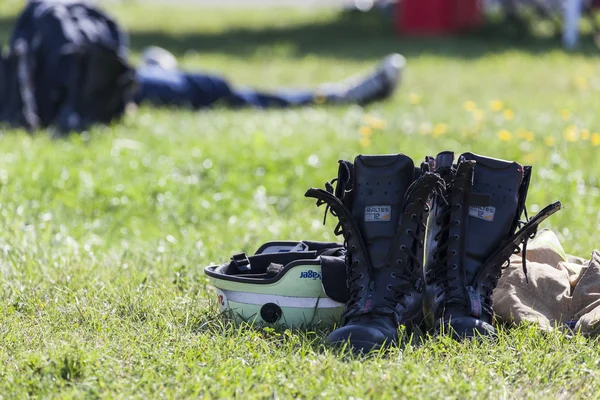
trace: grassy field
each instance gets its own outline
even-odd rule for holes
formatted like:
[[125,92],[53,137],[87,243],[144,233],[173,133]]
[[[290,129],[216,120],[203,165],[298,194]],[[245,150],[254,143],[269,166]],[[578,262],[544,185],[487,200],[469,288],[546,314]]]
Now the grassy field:
[[[409,60],[404,83],[394,99],[364,108],[354,106],[265,111],[220,109],[198,112],[142,108],[120,124],[54,141],[45,132],[32,136],[20,131],[4,131],[0,143],[0,398],[321,398],[600,398],[600,347],[597,340],[542,333],[525,326],[501,331],[498,342],[456,343],[447,338],[436,338],[369,357],[353,357],[325,347],[323,331],[278,331],[233,327],[219,317],[213,295],[201,268],[243,250],[251,253],[263,242],[276,239],[333,240],[333,219],[322,227],[322,210],[303,197],[304,191],[334,177],[338,158],[351,159],[357,154],[403,152],[418,160],[443,150],[470,151],[535,165],[528,205],[530,213],[559,198],[566,207],[545,225],[556,230],[569,252],[586,257],[597,246],[600,227],[600,54],[586,37],[581,51],[568,54],[551,37],[510,39],[485,33],[463,38],[395,38],[389,23],[375,16],[344,16],[334,12],[213,10],[124,5],[112,10],[131,31],[134,59],[145,45],[156,44],[172,49],[186,67],[222,72],[238,85],[305,87],[363,71],[388,52],[402,52]],[[0,38],[5,42],[19,2],[9,1],[0,5]]]

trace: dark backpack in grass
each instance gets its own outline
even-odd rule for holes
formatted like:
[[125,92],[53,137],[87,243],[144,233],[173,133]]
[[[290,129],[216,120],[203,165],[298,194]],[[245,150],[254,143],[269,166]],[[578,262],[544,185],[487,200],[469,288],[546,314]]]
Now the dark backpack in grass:
[[95,7],[80,1],[58,0],[34,0],[29,2],[17,20],[10,39],[9,53],[0,57],[0,122],[31,130],[53,127],[63,132],[83,130],[94,124],[106,124],[121,116],[130,97],[134,79],[134,71],[127,63],[128,39],[113,19]]

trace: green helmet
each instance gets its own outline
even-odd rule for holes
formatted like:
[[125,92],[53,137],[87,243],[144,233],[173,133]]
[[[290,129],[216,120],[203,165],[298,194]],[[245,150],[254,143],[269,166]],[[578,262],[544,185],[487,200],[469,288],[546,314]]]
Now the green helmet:
[[343,312],[344,304],[347,299],[346,277],[343,246],[337,243],[279,241],[264,243],[253,256],[247,257],[245,253],[237,254],[232,257],[230,262],[216,266],[205,267],[205,274],[216,289],[217,301],[221,310],[231,314],[238,323],[242,321],[269,326],[301,327],[316,325],[331,326],[338,322]]

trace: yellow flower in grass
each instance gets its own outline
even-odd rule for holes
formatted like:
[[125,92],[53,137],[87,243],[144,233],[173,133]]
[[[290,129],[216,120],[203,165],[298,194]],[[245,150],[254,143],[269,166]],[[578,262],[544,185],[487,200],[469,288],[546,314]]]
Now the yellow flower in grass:
[[590,139],[591,135],[589,130],[587,129],[582,129],[580,132],[580,136],[581,140],[582,140],[586,141]]
[[579,76],[574,79],[574,85],[580,90],[584,91],[588,89],[589,88],[589,84],[587,79],[585,77]]
[[448,130],[447,124],[443,123],[438,123],[433,127],[433,131],[432,132],[434,137],[438,137],[444,135],[446,132],[447,134],[447,128]]
[[519,128],[516,132],[516,136],[520,139],[530,142],[534,141],[535,139],[535,134],[531,131],[521,128]]
[[371,140],[370,138],[365,136],[360,139],[360,143],[359,141],[361,147],[369,147],[371,144]]
[[501,141],[511,141],[513,136],[511,132],[507,130],[500,130],[502,131],[498,132],[498,136]]
[[556,141],[556,139],[554,137],[550,136],[546,137],[544,139],[545,144],[550,147],[555,145]]
[[467,111],[471,112],[477,109],[477,106],[475,102],[471,101],[467,101],[463,104],[463,108]]
[[428,122],[424,122],[419,125],[419,133],[423,135],[428,135],[431,133],[432,127],[430,123]]
[[386,124],[385,121],[379,118],[373,116],[369,114],[366,114],[364,118],[365,121],[371,128],[376,130],[385,128]]
[[504,119],[509,120],[513,120],[515,116],[513,111],[509,109],[505,109],[503,112],[503,115]]
[[490,109],[493,111],[498,112],[504,109],[504,103],[500,100],[493,100],[490,104]]
[[476,121],[480,121],[484,119],[484,114],[483,110],[479,109],[476,109],[472,111],[472,113],[473,119]]
[[565,121],[567,121],[571,119],[572,115],[571,111],[567,109],[562,109],[560,112],[560,114],[561,118]]
[[565,129],[564,134],[565,139],[569,142],[577,142],[579,139],[579,131],[577,127],[573,125],[570,125]]
[[386,127],[386,123],[384,120],[378,119],[380,120],[373,121],[372,125],[371,125],[373,129],[379,129],[379,130],[387,128]]
[[363,137],[367,137],[367,138],[371,136],[373,132],[371,127],[367,126],[361,126],[359,130],[359,132]]
[[409,96],[409,101],[412,105],[416,105],[420,104],[422,100],[422,96],[418,94],[414,93],[410,93]]
[[463,130],[462,135],[464,138],[470,139],[475,137],[479,131],[480,130],[478,126],[471,128],[470,128]]
[[524,136],[524,139],[529,142],[531,142],[535,140],[535,134],[531,131],[527,131]]
[[598,133],[594,133],[591,137],[591,144],[594,146],[600,146],[600,134]]

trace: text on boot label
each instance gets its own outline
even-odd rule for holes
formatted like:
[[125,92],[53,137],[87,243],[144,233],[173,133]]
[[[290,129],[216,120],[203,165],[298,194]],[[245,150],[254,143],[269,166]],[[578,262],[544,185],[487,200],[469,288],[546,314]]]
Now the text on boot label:
[[492,206],[470,206],[469,211],[469,215],[473,217],[492,222],[494,219],[496,208]]
[[391,221],[391,206],[387,205],[375,205],[371,206],[365,206],[365,221],[369,222],[376,221],[374,222],[381,221]]

